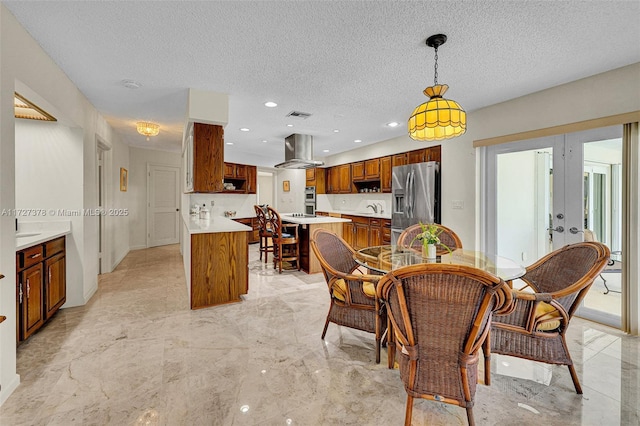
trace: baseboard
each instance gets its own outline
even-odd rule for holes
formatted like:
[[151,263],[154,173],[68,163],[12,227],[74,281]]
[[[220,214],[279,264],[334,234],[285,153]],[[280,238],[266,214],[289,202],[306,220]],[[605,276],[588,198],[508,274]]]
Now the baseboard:
[[0,391],[0,406],[4,405],[3,404],[15,390],[19,386],[20,382],[20,377],[17,373],[13,379],[10,383],[2,387]]
[[148,247],[145,245],[141,245],[137,246],[134,246],[130,247],[130,250],[136,250],[145,249]]
[[119,264],[126,256],[129,252],[131,250],[126,250],[113,264],[111,268],[111,271],[115,270]]
[[87,303],[93,296],[96,292],[98,288],[97,283],[96,284],[96,285],[87,292],[84,295],[84,303],[83,305]]

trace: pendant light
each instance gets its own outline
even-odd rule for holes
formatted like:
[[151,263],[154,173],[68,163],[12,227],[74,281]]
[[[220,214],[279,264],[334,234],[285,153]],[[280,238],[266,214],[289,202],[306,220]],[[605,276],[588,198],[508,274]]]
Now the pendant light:
[[408,121],[409,136],[414,140],[423,141],[442,140],[456,137],[466,133],[466,113],[457,102],[442,97],[448,88],[447,84],[438,85],[438,47],[445,43],[448,38],[443,34],[437,34],[429,37],[426,41],[427,46],[435,48],[434,85],[426,88],[423,93],[431,99],[416,107]]

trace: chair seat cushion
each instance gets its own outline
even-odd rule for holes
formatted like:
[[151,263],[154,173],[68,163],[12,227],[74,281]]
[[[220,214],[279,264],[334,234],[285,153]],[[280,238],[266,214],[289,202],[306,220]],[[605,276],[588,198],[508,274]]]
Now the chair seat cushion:
[[536,327],[536,331],[553,331],[560,327],[562,317],[555,307],[548,303],[544,302],[540,302],[536,307],[535,314],[535,318],[539,322]]
[[[345,296],[348,291],[347,285],[344,279],[337,279],[334,284],[333,297],[344,302],[345,300]],[[363,283],[363,292],[368,296],[374,298],[376,294],[375,284],[365,281]]]

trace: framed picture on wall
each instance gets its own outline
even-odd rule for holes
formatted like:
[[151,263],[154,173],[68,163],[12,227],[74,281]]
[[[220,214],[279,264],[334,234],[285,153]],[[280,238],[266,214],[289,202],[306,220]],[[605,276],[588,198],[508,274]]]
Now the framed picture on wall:
[[283,181],[283,191],[285,192],[289,192],[290,190],[290,181],[286,180],[287,181]]
[[127,191],[128,177],[128,173],[127,169],[123,168],[120,168],[120,191],[126,192]]

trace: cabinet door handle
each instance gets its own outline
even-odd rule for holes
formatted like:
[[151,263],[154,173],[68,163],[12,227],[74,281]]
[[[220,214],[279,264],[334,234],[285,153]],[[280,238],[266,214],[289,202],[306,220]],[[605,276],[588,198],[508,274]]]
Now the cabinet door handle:
[[23,300],[23,286],[22,282],[20,282],[19,289],[19,303],[22,304]]
[[52,277],[52,273],[51,266],[49,266],[48,269],[48,276],[49,284],[51,284]]
[[28,257],[31,259],[34,259],[41,256],[41,253],[38,253],[34,254]]
[[27,296],[26,296],[28,300],[30,297],[30,283],[28,278],[26,282],[27,292]]

